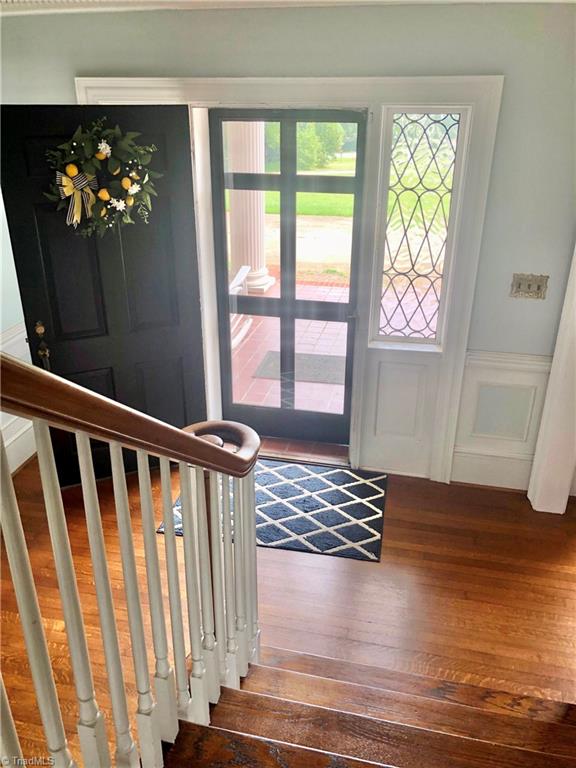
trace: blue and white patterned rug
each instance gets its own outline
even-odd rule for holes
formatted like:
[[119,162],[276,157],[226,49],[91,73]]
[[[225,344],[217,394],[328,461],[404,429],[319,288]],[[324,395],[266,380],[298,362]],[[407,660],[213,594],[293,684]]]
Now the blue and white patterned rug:
[[383,518],[387,476],[383,474],[334,466],[267,459],[260,459],[255,470],[257,519],[256,526],[258,545],[332,555],[363,560],[379,561],[382,542]]
[[[385,474],[334,466],[267,459],[257,461],[255,472],[256,498],[256,525],[257,543],[261,546],[338,556],[362,560],[379,561],[382,543],[383,517],[387,478]],[[173,505],[175,533],[182,536],[181,502],[179,497]],[[164,532],[162,524],[157,532]]]

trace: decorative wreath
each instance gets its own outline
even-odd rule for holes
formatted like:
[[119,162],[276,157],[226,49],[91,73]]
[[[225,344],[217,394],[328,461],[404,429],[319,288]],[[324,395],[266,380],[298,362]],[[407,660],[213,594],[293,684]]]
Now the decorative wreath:
[[80,125],[70,140],[46,152],[48,163],[56,172],[56,179],[45,196],[57,204],[57,210],[67,209],[66,223],[83,236],[88,237],[96,233],[101,236],[113,228],[135,223],[133,217],[134,213],[147,224],[152,207],[151,196],[157,196],[153,180],[163,175],[148,168],[153,154],[158,148],[154,145],[139,145],[134,142],[141,134],[133,131],[123,132],[117,124],[113,129],[105,127],[106,118],[97,119],[86,131]]

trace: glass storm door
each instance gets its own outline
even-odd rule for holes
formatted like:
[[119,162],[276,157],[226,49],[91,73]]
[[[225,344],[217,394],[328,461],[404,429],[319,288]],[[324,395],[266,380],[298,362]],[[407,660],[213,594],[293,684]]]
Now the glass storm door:
[[349,433],[353,345],[356,310],[357,267],[366,113],[359,110],[264,110],[210,109],[210,121],[215,243],[217,269],[223,410],[223,417],[249,423],[263,435],[320,441],[348,443]]

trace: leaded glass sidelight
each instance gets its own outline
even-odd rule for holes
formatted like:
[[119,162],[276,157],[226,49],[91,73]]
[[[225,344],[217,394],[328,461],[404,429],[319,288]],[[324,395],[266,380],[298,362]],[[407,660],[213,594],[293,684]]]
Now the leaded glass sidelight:
[[460,118],[460,114],[396,113],[393,119],[388,197],[379,328],[380,336],[414,338],[431,341],[435,340],[442,292],[442,286]]

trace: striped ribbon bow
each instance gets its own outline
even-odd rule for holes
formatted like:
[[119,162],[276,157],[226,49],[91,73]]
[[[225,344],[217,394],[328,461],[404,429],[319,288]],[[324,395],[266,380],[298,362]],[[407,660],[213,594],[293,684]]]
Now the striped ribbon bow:
[[60,196],[63,199],[70,196],[70,202],[66,221],[67,225],[73,225],[75,229],[81,220],[82,208],[83,201],[87,218],[90,218],[92,214],[92,208],[96,200],[95,196],[92,190],[97,188],[97,182],[95,177],[83,173],[79,173],[72,178],[58,171],[56,173],[56,182],[59,188]]

